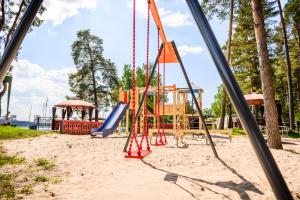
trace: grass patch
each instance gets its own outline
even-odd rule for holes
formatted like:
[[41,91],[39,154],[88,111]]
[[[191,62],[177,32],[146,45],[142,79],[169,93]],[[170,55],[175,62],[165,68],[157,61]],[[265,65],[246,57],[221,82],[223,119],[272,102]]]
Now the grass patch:
[[13,165],[17,165],[22,164],[25,160],[25,158],[21,158],[16,156],[0,155],[0,167],[4,167],[3,166],[8,164]]
[[[242,129],[240,129],[234,128],[232,134],[232,135],[237,136],[243,136],[247,135],[245,131]],[[289,131],[288,134],[288,138],[296,138],[294,139],[300,138],[300,134],[296,133],[298,132]]]
[[16,189],[14,183],[15,178],[15,174],[0,174],[0,199],[15,199],[16,195]]
[[240,129],[234,128],[232,134],[234,136],[246,136],[246,132],[242,129]]
[[33,194],[33,190],[32,185],[25,185],[20,191],[21,195],[22,194],[28,195]]
[[51,179],[51,183],[54,184],[58,184],[62,182],[63,182],[63,181],[62,177],[58,176],[53,177]]
[[34,180],[35,182],[42,183],[49,181],[49,178],[45,176],[41,175],[39,176],[37,176]]
[[45,158],[37,158],[39,159],[35,160],[36,165],[39,167],[41,167],[45,170],[49,170],[53,168],[54,166],[55,168],[55,163],[54,165],[53,161],[51,161]]
[[13,139],[20,139],[24,138],[37,137],[46,134],[54,133],[55,132],[47,131],[39,131],[26,129],[17,127],[5,126],[0,126],[0,140]]

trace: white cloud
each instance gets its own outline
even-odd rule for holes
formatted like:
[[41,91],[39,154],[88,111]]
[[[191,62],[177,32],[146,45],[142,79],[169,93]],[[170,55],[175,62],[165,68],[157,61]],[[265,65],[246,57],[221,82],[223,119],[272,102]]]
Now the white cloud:
[[[166,10],[163,8],[159,8],[160,7],[157,8],[161,18],[161,20],[164,26],[173,27],[179,27],[183,26],[192,25],[192,23],[190,17],[187,13],[175,12],[170,10]],[[136,11],[139,16],[146,18],[147,16],[147,1],[145,0],[140,0],[136,1]],[[126,2],[128,7],[132,9],[133,6],[132,1],[133,0],[127,0]],[[160,1],[156,0],[156,5]]]
[[175,12],[169,11],[164,10],[166,9],[161,8],[159,9],[159,13],[161,16],[161,20],[163,24],[163,25],[171,27],[179,27],[183,26],[192,25],[192,23],[190,19],[190,16],[186,13]]
[[194,46],[182,45],[178,47],[178,51],[179,51],[181,56],[185,56],[189,54],[199,54],[203,52],[204,50],[203,48],[199,46]]
[[58,25],[62,23],[66,18],[71,17],[78,14],[79,10],[82,9],[92,9],[96,8],[98,0],[45,0],[44,5],[47,9],[43,15],[43,18],[46,20],[52,21],[53,25]]
[[58,34],[58,32],[54,31],[51,29],[47,29],[48,34],[51,36],[57,36]]
[[[62,68],[58,70],[47,70],[36,64],[34,64],[24,59],[20,59],[19,61],[14,63],[13,75],[12,92],[10,107],[11,114],[16,114],[19,120],[28,120],[30,108],[32,104],[32,120],[34,115],[38,114],[41,115],[43,106],[48,96],[48,108],[50,109],[52,105],[64,100],[66,95],[72,95],[69,90],[68,81],[68,74],[75,70],[72,68]],[[2,104],[4,109],[6,102]],[[49,109],[47,113],[48,115],[50,110]]]
[[[147,4],[147,0],[137,0],[136,3],[136,13],[140,16],[146,18],[147,16],[147,10],[148,6]],[[127,7],[132,9],[133,8],[133,4],[132,0],[128,0],[126,1]]]

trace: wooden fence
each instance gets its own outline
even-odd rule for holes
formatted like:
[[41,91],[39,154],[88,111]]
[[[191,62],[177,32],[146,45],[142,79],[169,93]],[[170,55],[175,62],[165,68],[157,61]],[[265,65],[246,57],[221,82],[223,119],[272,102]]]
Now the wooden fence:
[[66,120],[62,120],[61,123],[61,132],[66,134],[77,135],[87,135],[91,133],[91,129],[100,127],[103,123],[101,122],[88,122],[84,121]]

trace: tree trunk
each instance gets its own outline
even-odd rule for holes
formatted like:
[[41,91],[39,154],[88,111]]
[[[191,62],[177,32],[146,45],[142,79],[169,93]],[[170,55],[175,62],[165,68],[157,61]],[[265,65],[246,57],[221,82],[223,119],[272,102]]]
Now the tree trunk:
[[89,56],[90,58],[90,65],[92,77],[93,89],[94,100],[95,110],[95,121],[98,121],[98,113],[99,115],[98,108],[98,103],[97,88],[95,74],[94,62],[91,49],[88,43]]
[[282,32],[284,41],[285,54],[286,72],[287,79],[288,85],[288,96],[289,114],[289,125],[290,129],[293,129],[294,127],[294,114],[293,95],[293,90],[291,70],[291,66],[289,50],[287,35],[285,21],[284,19],[281,5],[280,0],[277,0],[280,16],[282,28]]
[[225,87],[223,87],[223,93],[221,106],[221,110],[220,123],[218,128],[220,129],[224,129],[225,116],[226,112],[225,113],[226,103],[227,95]]
[[2,114],[2,97],[0,95],[0,118]]
[[296,24],[297,36],[297,41],[299,49],[300,51],[300,28],[298,24]]
[[0,32],[1,32],[4,26],[5,22],[5,0],[2,0],[1,3],[1,14],[2,14],[0,22]]
[[300,107],[300,28],[298,24],[296,24],[297,36],[298,52],[298,64],[299,64],[297,69],[296,72],[297,81],[298,89],[297,91],[298,95],[298,99],[299,109]]
[[252,0],[252,5],[254,22],[254,26],[257,46],[257,50],[259,59],[259,64],[262,87],[264,99],[265,112],[266,124],[266,128],[268,136],[268,141],[270,148],[278,149],[282,149],[281,134],[280,136],[278,121],[278,115],[276,107],[275,96],[273,85],[273,76],[268,53],[267,40],[264,21],[262,0]]
[[[227,54],[227,61],[229,65],[231,61],[231,55],[232,37],[233,26],[234,8],[234,0],[230,0],[230,10],[229,27],[228,45]],[[227,95],[225,87],[223,87],[223,93],[222,102],[221,113],[219,129],[224,129],[224,122],[226,111],[226,103]]]
[[16,16],[12,25],[6,37],[5,46],[3,47],[7,47],[8,43],[9,43],[10,39],[14,32],[17,25],[17,23],[20,17],[20,15],[24,5],[25,5],[25,0],[22,0],[21,4],[20,4],[18,12],[17,11]]
[[297,89],[298,101],[298,105],[300,109],[300,69],[299,67],[296,71],[297,83]]
[[[2,16],[0,22],[0,32],[1,32],[5,24],[5,0],[2,0],[1,3],[1,12]],[[1,118],[2,110],[2,98],[0,95],[0,116]],[[0,83],[1,85],[4,83]]]

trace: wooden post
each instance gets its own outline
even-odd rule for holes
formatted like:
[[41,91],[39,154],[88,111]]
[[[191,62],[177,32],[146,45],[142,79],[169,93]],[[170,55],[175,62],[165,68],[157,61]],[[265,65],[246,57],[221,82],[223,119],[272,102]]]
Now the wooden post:
[[121,132],[122,124],[122,120],[121,120],[118,125],[118,133],[120,136]]
[[157,128],[156,117],[157,112],[155,111],[157,111],[156,98],[155,94],[156,94],[154,90],[153,102],[154,108],[153,113],[154,111],[153,115],[154,113],[153,122],[153,128],[152,126],[153,129]]
[[127,109],[126,114],[126,134],[129,134],[129,109]]
[[176,129],[176,92],[177,94],[176,85],[173,91],[173,129]]
[[[137,87],[135,93],[136,91],[136,95],[135,95],[137,99],[136,98],[135,104],[136,102],[135,107],[135,111],[137,112],[139,105],[139,101],[140,101],[138,89]],[[135,129],[138,130],[138,122],[136,121],[135,125]],[[140,118],[137,116],[136,119],[137,120]],[[135,113],[134,113],[135,115],[137,114]]]
[[[198,92],[198,104],[202,112],[202,89],[199,89]],[[203,124],[199,115],[199,129],[203,129]]]

